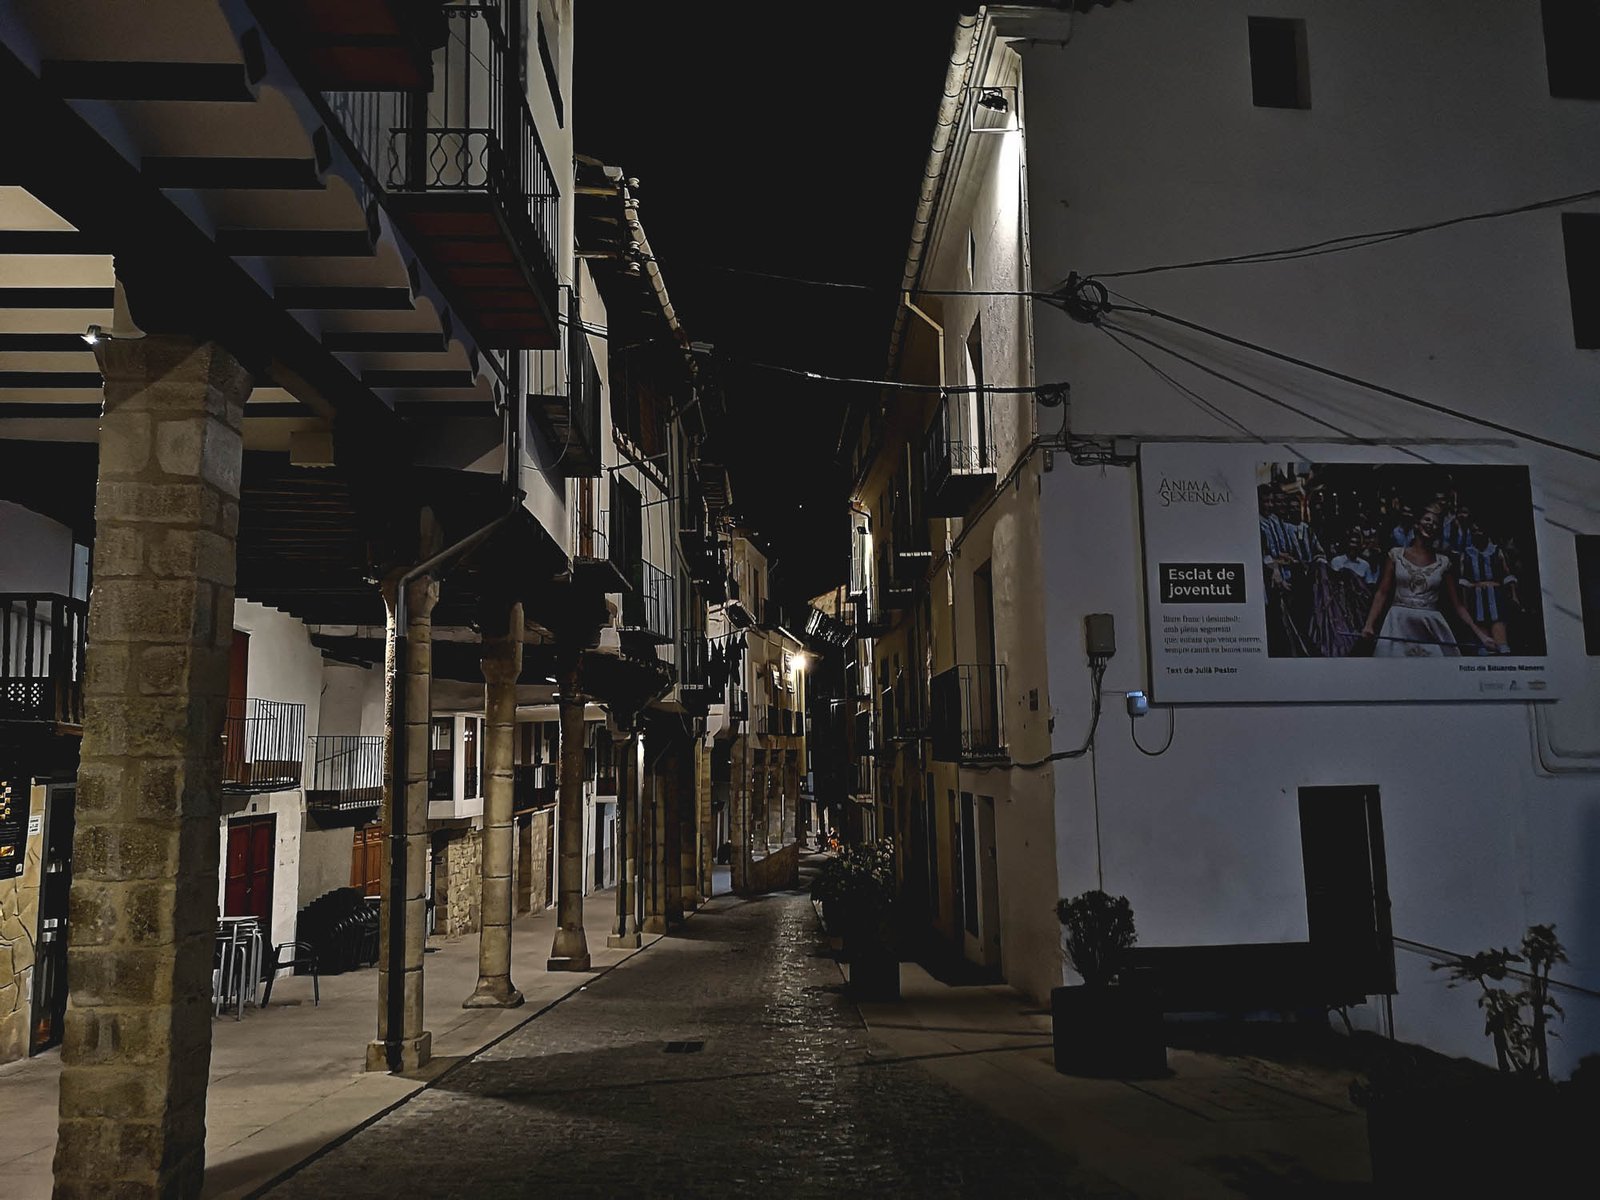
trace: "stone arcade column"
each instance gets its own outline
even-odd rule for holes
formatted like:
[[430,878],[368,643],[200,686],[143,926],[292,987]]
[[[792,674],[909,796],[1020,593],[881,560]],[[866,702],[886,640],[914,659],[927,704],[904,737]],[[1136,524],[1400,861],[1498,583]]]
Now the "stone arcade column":
[[730,887],[734,894],[746,894],[750,864],[749,839],[751,831],[750,808],[750,769],[748,761],[748,745],[743,734],[731,753],[729,801],[730,852]]
[[[475,991],[462,1003],[466,1008],[515,1007],[523,1004],[523,995],[513,986],[510,975],[512,892],[514,782],[513,761],[516,711],[516,684],[522,668],[523,607],[517,602],[506,612],[486,614],[481,663],[486,682],[485,799],[479,963],[480,976]],[[507,627],[491,636],[489,620],[498,615]]]
[[692,913],[700,905],[699,838],[698,822],[699,812],[697,784],[699,740],[693,739],[684,749],[676,775],[678,786],[677,803],[679,855],[679,881],[678,888],[679,910],[684,913]]
[[[389,748],[389,754],[403,754],[404,791],[394,796],[394,770],[385,781],[385,850],[382,867],[378,985],[378,1037],[367,1046],[366,1067],[369,1071],[389,1070],[392,1048],[400,1071],[417,1071],[431,1059],[431,1033],[424,1029],[423,963],[426,939],[426,875],[428,867],[428,834],[427,817],[431,739],[432,612],[439,595],[438,583],[425,575],[406,586],[406,652],[403,675],[395,680],[395,689],[404,695],[386,695],[386,738],[391,727],[389,707],[403,698],[404,724],[403,746]],[[404,991],[397,1022],[390,1018],[390,927],[398,902],[404,938],[402,965]],[[388,673],[394,677],[397,582],[384,588],[389,611]],[[392,878],[392,859],[395,836],[403,837],[405,861],[404,895],[397,898]]]
[[618,752],[617,767],[619,772],[618,823],[617,847],[619,861],[615,926],[606,940],[610,948],[636,948],[642,945],[636,906],[639,883],[639,856],[640,790],[643,777],[643,737],[636,725],[630,729]]
[[559,676],[560,756],[558,782],[558,895],[557,928],[547,970],[589,971],[590,959],[584,927],[583,910],[584,803],[583,798],[585,722],[585,701],[579,690],[580,677],[576,655]]
[[252,380],[231,354],[215,343],[156,334],[139,340],[100,342],[97,352],[104,381],[91,607],[71,900],[70,993],[63,1044],[54,1194],[58,1197],[198,1197],[204,1168],[205,1108],[211,1046],[213,948],[218,908],[221,738],[229,672],[242,448],[242,411]]

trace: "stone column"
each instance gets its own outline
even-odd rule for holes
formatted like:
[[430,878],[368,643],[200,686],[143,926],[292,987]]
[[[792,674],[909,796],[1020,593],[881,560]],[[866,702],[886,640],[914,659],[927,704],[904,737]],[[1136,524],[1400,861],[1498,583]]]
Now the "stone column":
[[229,673],[242,448],[242,411],[252,380],[236,360],[216,343],[153,334],[140,340],[101,342],[96,349],[104,381],[88,655],[71,896],[70,997],[65,1021],[54,1192],[57,1197],[198,1197],[204,1168],[205,1106],[211,1049],[212,963],[218,906],[221,740]]
[[696,785],[700,876],[699,883],[699,894],[702,904],[714,897],[714,867],[716,848],[716,836],[713,797],[714,787],[712,779],[712,755],[710,747],[702,741],[698,748],[697,759]]
[[678,814],[679,912],[692,913],[700,903],[699,880],[699,847],[698,822],[699,810],[697,786],[698,766],[698,742],[692,739],[685,748],[676,776],[678,783],[677,808]]
[[579,691],[579,671],[577,657],[560,675],[560,753],[558,783],[558,897],[557,928],[547,970],[589,971],[590,961],[583,921],[584,814],[583,791],[584,770],[585,702]]
[[730,754],[729,822],[730,830],[730,886],[733,894],[744,894],[748,885],[749,865],[750,809],[750,769],[748,759],[748,745],[745,735],[741,734],[737,745]]
[[639,873],[638,834],[640,815],[640,787],[643,776],[643,737],[637,729],[632,729],[617,751],[619,780],[617,845],[619,863],[616,925],[608,936],[607,945],[613,948],[637,948],[642,944],[636,912]]
[[489,636],[490,625],[485,624],[481,664],[486,683],[485,798],[480,921],[479,980],[475,991],[464,1002],[464,1008],[521,1006],[524,996],[513,986],[510,975],[512,893],[514,780],[513,763],[516,710],[516,685],[522,669],[523,607],[515,602],[504,619],[507,628]]
[[[378,991],[378,1037],[367,1046],[366,1069],[415,1071],[431,1060],[431,1033],[424,1029],[423,963],[426,938],[426,876],[428,861],[427,811],[431,754],[431,712],[432,612],[439,593],[437,582],[424,575],[405,587],[406,631],[403,671],[399,670],[396,605],[398,580],[385,587],[385,598],[390,607],[388,665],[394,684],[386,702],[403,704],[403,744],[389,751],[402,756],[404,786],[401,795],[394,795],[394,770],[386,781]],[[404,941],[401,962],[403,997],[397,1007],[391,994],[391,927],[398,914]],[[403,845],[405,879],[400,892],[392,875],[396,839]],[[393,722],[386,720],[386,738],[392,734]]]
[[644,888],[644,914],[641,928],[646,933],[665,933],[675,897],[671,893],[671,876],[675,874],[676,864],[671,861],[675,851],[670,812],[674,752],[669,750],[656,760],[656,769],[651,772],[647,784],[647,814],[641,826],[645,864],[642,877]]

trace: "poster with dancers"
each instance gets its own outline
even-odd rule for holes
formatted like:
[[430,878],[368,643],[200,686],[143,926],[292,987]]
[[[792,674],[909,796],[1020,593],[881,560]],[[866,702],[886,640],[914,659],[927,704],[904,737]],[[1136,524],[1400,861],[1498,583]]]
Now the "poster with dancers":
[[1549,675],[1535,503],[1529,470],[1519,464],[1464,460],[1464,447],[1272,446],[1238,444],[1146,445],[1140,463],[1153,697],[1170,702],[1554,699]]

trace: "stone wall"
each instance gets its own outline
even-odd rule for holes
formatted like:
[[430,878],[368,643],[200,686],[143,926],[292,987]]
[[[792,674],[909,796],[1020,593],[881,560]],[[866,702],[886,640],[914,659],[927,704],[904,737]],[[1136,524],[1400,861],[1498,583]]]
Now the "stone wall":
[[476,933],[480,923],[481,891],[482,830],[472,828],[436,832],[434,847],[435,931],[451,938]]
[[[0,1064],[28,1055],[34,963],[43,840],[42,834],[26,837],[24,874],[0,881]],[[30,813],[42,823],[45,797],[43,787],[32,787]],[[27,780],[6,784],[17,789],[12,801],[19,810],[30,801]]]

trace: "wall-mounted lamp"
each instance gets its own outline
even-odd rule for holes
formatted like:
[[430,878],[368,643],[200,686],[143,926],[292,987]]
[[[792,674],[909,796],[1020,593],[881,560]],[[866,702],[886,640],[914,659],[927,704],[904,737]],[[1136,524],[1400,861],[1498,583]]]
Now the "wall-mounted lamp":
[[994,86],[981,90],[976,102],[981,106],[992,111],[1003,113],[1008,112],[1010,105],[1002,89]]

